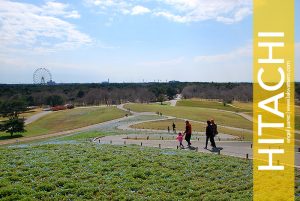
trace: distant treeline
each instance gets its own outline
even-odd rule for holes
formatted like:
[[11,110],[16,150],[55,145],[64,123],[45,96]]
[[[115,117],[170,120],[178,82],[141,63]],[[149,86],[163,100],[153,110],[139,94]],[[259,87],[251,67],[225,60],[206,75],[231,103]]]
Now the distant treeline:
[[[29,106],[52,105],[58,105],[67,103],[71,103],[77,105],[81,105],[118,104],[128,102],[140,102],[145,103],[159,101],[159,102],[173,98],[176,94],[181,93],[184,98],[192,98],[219,99],[228,102],[233,100],[246,101],[252,101],[252,83],[218,83],[174,82],[172,83],[126,83],[92,84],[62,84],[49,86],[43,85],[8,85],[4,84],[0,85],[0,101],[21,100],[25,102]],[[300,84],[296,83],[296,96],[299,100],[300,94]]]

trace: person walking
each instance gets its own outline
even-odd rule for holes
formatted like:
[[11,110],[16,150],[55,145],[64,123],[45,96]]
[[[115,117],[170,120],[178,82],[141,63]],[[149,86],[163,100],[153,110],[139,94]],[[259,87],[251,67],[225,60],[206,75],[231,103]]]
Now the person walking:
[[213,136],[215,137],[218,133],[217,126],[212,118],[211,123],[213,131]]
[[167,127],[168,133],[170,133],[170,127],[169,126]]
[[184,133],[185,137],[186,142],[187,140],[188,146],[189,148],[191,145],[191,141],[190,143],[192,132],[192,128],[190,123],[189,122],[189,121],[184,122],[186,123],[186,128]]
[[176,126],[174,122],[173,122],[172,126],[174,134],[175,132],[176,134]]
[[184,148],[183,143],[182,145],[183,137],[183,136],[181,132],[179,132],[176,138],[178,140],[180,148]]
[[206,140],[205,149],[207,149],[208,141],[209,139],[211,143],[211,145],[214,149],[215,148],[216,148],[215,142],[214,139],[213,129],[211,123],[212,122],[208,120],[207,122],[206,133]]

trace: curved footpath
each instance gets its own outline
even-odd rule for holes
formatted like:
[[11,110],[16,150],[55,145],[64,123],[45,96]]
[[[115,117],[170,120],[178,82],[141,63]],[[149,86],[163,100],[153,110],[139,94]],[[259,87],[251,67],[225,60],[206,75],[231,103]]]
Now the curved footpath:
[[46,115],[50,114],[52,111],[43,111],[41,112],[40,112],[27,118],[26,120],[25,118],[25,125],[27,125],[37,120]]
[[24,137],[12,139],[8,140],[0,141],[0,145],[7,145],[11,144],[28,142],[36,140],[40,140],[49,138],[72,134],[79,133],[87,131],[100,130],[97,128],[104,126],[113,124],[114,125],[120,121],[124,120],[122,119],[127,119],[126,117],[122,117],[122,118],[117,119],[88,126],[70,130],[66,131],[59,132],[50,134],[41,135],[28,137]]
[[[111,132],[115,134],[111,136],[99,137],[93,139],[94,143],[123,145],[126,144],[133,144],[152,147],[169,148],[176,149],[178,144],[175,139],[176,135],[168,133],[167,131],[143,129],[136,129],[129,127],[135,124],[154,121],[171,119],[175,119],[175,117],[167,116],[159,116],[152,112],[136,112],[130,111],[131,116],[121,118],[72,130],[38,136],[26,137],[15,139],[0,141],[0,145],[6,145],[27,142],[35,140],[39,140],[61,136],[68,135],[89,131],[98,131]],[[252,142],[248,141],[240,141],[235,136],[220,133],[216,139],[216,143],[219,148],[218,150],[213,150],[211,149],[207,150],[203,148],[205,144],[205,137],[203,132],[194,132],[192,140],[193,151],[218,154],[220,149],[220,154],[245,158],[252,159]],[[296,166],[300,166],[300,153],[296,152]],[[129,112],[123,105],[118,105],[117,108]],[[245,129],[223,126],[224,127],[244,131],[250,131]],[[39,115],[34,118],[38,119]],[[187,151],[191,149],[183,149]],[[42,116],[46,114],[44,112]]]
[[[141,146],[145,146],[163,148],[177,148],[178,143],[175,139],[175,135],[170,134],[166,131],[157,130],[141,129],[136,129],[129,127],[132,125],[147,122],[170,119],[174,119],[176,117],[167,116],[163,116],[162,119],[143,120],[137,121],[138,120],[132,121],[119,122],[117,128],[121,130],[136,131],[143,131],[143,134],[137,134],[117,135],[101,137],[94,138],[92,142],[103,144],[114,144],[116,145],[133,144]],[[248,141],[239,141],[236,137],[229,135],[223,134],[219,134],[216,142],[218,149],[213,150],[209,148],[210,149],[204,149],[205,143],[205,138],[204,133],[198,132],[193,134],[192,145],[192,150],[199,152],[221,154],[243,158],[253,159],[252,142]],[[133,114],[132,118],[143,115],[147,115],[158,116],[157,114],[149,112],[131,112]],[[296,167],[300,167],[300,153],[296,152],[295,154],[296,160]],[[119,105],[118,108],[125,111],[129,112],[128,110],[124,108],[124,105]],[[233,127],[223,126],[228,128],[240,130],[247,130]],[[186,150],[191,150],[191,149],[183,149]]]

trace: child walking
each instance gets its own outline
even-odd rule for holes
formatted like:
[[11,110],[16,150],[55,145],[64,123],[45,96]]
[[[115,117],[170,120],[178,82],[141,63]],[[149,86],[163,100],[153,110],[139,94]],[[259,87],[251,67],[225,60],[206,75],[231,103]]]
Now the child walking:
[[179,142],[180,143],[179,147],[180,145],[180,148],[184,148],[183,143],[182,145],[183,138],[183,134],[180,132],[179,132],[176,138]]

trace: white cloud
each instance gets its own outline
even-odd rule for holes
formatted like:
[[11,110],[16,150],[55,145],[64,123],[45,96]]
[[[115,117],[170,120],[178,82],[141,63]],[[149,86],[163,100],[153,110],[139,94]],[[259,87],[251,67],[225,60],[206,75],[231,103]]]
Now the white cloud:
[[194,59],[195,62],[204,62],[208,63],[225,62],[231,60],[235,60],[240,59],[245,57],[249,57],[249,59],[252,55],[252,47],[251,45],[247,45],[244,47],[242,47],[227,53],[212,55],[204,55],[196,56]]
[[43,7],[42,5],[41,11],[42,15],[43,15],[62,16],[68,18],[80,18],[80,14],[75,10],[68,10],[69,5],[58,2],[52,1],[48,1],[50,2],[46,2],[46,3]]
[[194,22],[208,20],[214,20],[225,23],[232,23],[239,22],[247,16],[251,14],[252,5],[250,0],[192,0],[188,1],[184,0],[160,0],[170,7],[173,12],[167,11],[171,14],[167,15],[162,15],[173,21],[184,23]]
[[151,12],[150,9],[147,8],[139,5],[135,6],[132,8],[131,16],[132,15],[141,15]]
[[85,0],[90,5],[97,6],[100,10],[108,12],[109,9],[112,9],[114,13],[127,14],[142,14],[151,12],[153,16],[163,17],[171,21],[182,23],[187,23],[203,21],[208,20],[213,20],[227,24],[235,23],[240,21],[252,14],[252,0],[156,0],[151,3],[151,9],[146,6],[149,1],[144,1],[144,5],[140,0],[131,0],[127,1],[123,0]]
[[85,1],[88,5],[95,6],[102,10],[103,11],[107,11],[107,9],[112,9],[121,12],[124,10],[129,10],[127,9],[133,6],[128,2],[130,1],[120,0],[85,0]]
[[165,11],[160,11],[162,12],[155,12],[154,15],[157,16],[161,16],[167,18],[169,20],[181,23],[185,23],[190,21],[190,19],[189,18],[185,16],[175,15],[169,12]]
[[34,52],[46,52],[64,49],[71,49],[91,43],[91,38],[87,35],[79,31],[76,26],[61,18],[79,18],[80,16],[78,12],[74,10],[68,10],[69,5],[56,2],[48,2],[42,6],[38,6],[27,3],[14,2],[5,0],[0,0],[0,51],[6,52],[8,48],[18,50],[18,49],[27,50]]
[[150,9],[144,6],[138,4],[138,1],[132,0],[128,1],[122,0],[85,0],[88,5],[96,6],[96,7],[100,9],[102,13],[105,12],[112,14],[116,13],[120,13],[124,15],[129,15],[127,14],[134,15],[142,15],[148,13],[152,12],[151,11]]

